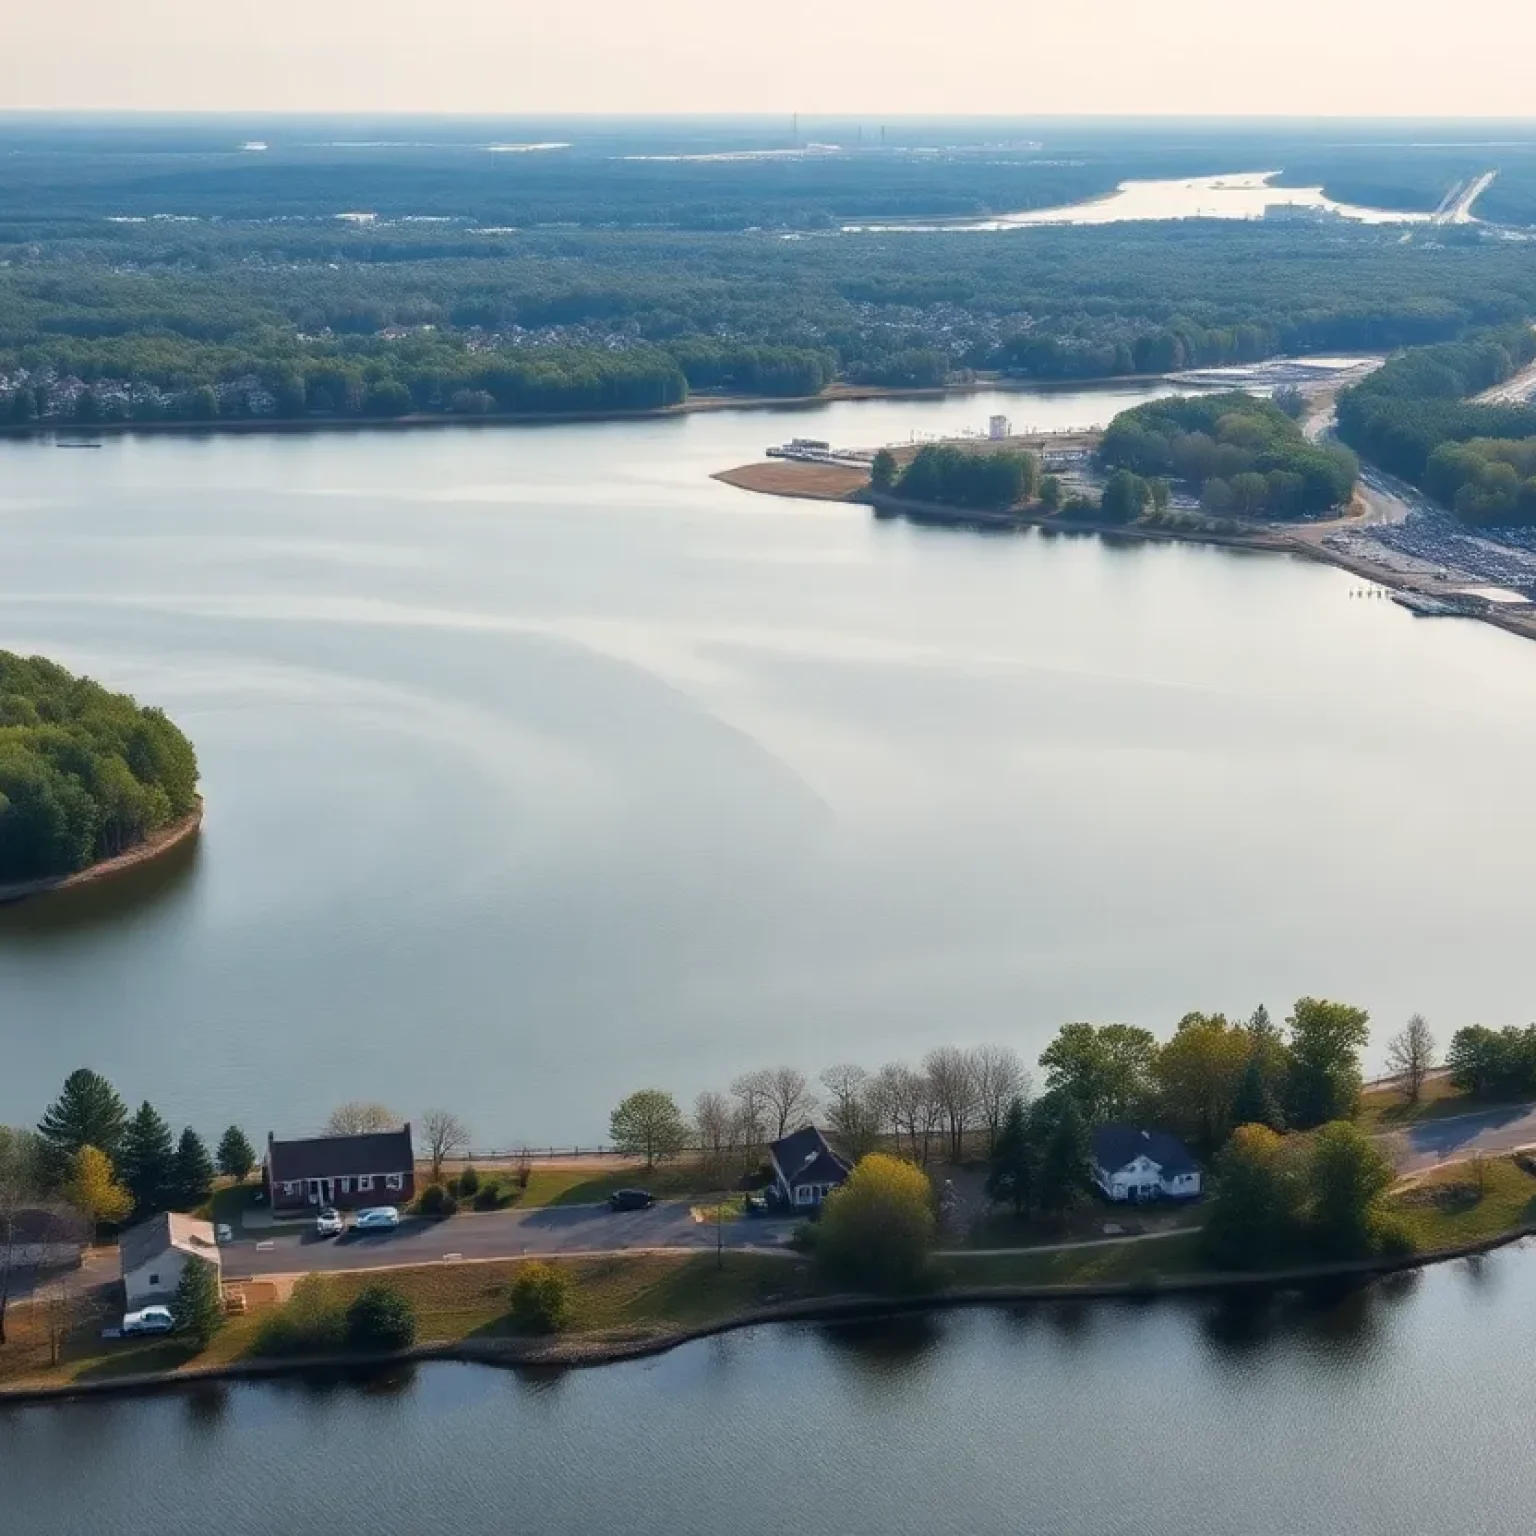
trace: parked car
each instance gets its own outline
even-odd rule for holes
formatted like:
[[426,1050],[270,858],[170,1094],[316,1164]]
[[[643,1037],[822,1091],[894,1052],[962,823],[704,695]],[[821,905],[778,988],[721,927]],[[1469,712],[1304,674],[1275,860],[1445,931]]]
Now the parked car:
[[321,1209],[316,1219],[316,1234],[322,1237],[339,1236],[345,1231],[345,1220],[339,1211],[330,1207]]
[[120,1328],[123,1337],[131,1336],[169,1333],[175,1329],[175,1320],[168,1307],[153,1305],[137,1311],[127,1313],[123,1316]]
[[215,1241],[221,1245],[228,1244],[234,1242],[234,1234],[230,1224],[220,1223],[215,1225]]
[[752,1192],[745,1194],[743,1202],[744,1213],[749,1217],[766,1216],[769,1210],[769,1204],[766,1196],[762,1193]]
[[354,1223],[354,1231],[361,1232],[391,1230],[398,1227],[400,1223],[400,1214],[397,1208],[390,1206],[369,1208],[358,1211]]
[[610,1209],[616,1212],[640,1210],[652,1206],[655,1202],[655,1196],[645,1189],[619,1189],[610,1194],[608,1202]]

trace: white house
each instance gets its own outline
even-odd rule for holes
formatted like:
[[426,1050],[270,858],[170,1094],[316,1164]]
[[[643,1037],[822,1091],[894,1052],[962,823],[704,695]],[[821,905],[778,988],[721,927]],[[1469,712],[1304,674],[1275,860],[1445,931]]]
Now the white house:
[[769,1151],[780,1198],[789,1205],[802,1208],[819,1206],[827,1195],[847,1179],[850,1167],[829,1145],[820,1131],[810,1125],[770,1144]]
[[119,1254],[127,1308],[134,1311],[150,1303],[165,1303],[174,1296],[187,1263],[201,1262],[212,1266],[216,1280],[222,1278],[220,1253],[211,1224],[180,1213],[161,1213],[125,1231],[120,1237]]
[[1124,1124],[1108,1124],[1094,1130],[1091,1141],[1090,1171],[1094,1183],[1109,1200],[1117,1202],[1141,1202],[1163,1198],[1185,1199],[1197,1197],[1202,1191],[1202,1172],[1182,1142],[1166,1132],[1144,1130]]

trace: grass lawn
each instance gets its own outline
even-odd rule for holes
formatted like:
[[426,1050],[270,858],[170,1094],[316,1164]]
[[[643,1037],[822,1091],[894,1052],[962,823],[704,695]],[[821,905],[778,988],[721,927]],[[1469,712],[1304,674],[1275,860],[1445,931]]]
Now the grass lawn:
[[1399,1087],[1370,1088],[1362,1094],[1358,1119],[1364,1128],[1371,1131],[1385,1131],[1426,1120],[1440,1119],[1526,1101],[1475,1098],[1452,1084],[1448,1076],[1429,1078],[1423,1085],[1418,1102],[1408,1103]]
[[1104,1247],[1031,1254],[1027,1249],[1008,1255],[951,1255],[942,1261],[943,1283],[956,1286],[1082,1284],[1137,1281],[1162,1276],[1185,1275],[1202,1269],[1196,1233],[1144,1242],[1131,1242]]
[[718,1190],[718,1181],[709,1177],[696,1162],[665,1163],[651,1170],[636,1167],[591,1171],[579,1169],[533,1169],[527,1186],[517,1202],[520,1206],[550,1206],[601,1202],[619,1188],[645,1188],[661,1199],[703,1196]]
[[1466,1162],[1439,1169],[1388,1199],[1389,1209],[1403,1221],[1420,1250],[1444,1247],[1487,1237],[1536,1219],[1536,1179],[1510,1158],[1488,1158],[1482,1164],[1481,1183],[1476,1165]]
[[[1203,1222],[1204,1206],[1198,1203],[1191,1206],[1128,1206],[1116,1209],[1093,1199],[1061,1221],[1018,1220],[1010,1211],[994,1209],[977,1219],[964,1236],[964,1246],[972,1248],[1028,1248],[1064,1242],[1104,1240],[1118,1236],[1198,1227]],[[1118,1227],[1120,1232],[1106,1232],[1106,1227]]]

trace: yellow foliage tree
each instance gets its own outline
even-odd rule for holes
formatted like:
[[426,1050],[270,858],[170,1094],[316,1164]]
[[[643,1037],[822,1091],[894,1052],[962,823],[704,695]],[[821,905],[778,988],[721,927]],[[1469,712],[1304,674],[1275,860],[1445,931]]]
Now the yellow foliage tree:
[[918,1284],[924,1275],[935,1232],[932,1190],[926,1175],[912,1163],[889,1155],[873,1153],[860,1160],[845,1183],[828,1197],[823,1208],[816,1244],[818,1260],[836,1280],[876,1290],[901,1290]]
[[105,1153],[89,1144],[80,1148],[71,1161],[70,1174],[63,1191],[66,1200],[92,1224],[120,1222],[128,1216],[133,1207],[133,1199],[130,1193],[117,1182],[112,1163]]

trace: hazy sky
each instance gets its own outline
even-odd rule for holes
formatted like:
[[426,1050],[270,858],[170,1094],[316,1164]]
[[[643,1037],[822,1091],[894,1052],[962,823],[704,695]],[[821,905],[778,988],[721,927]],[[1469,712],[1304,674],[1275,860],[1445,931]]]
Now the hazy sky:
[[1297,0],[1258,6],[1231,0],[755,0],[268,0],[230,4],[199,0],[73,0],[62,10],[21,0],[0,0],[0,108],[241,109],[522,113],[570,112],[1153,113],[1526,116],[1536,113],[1530,62],[1536,43],[1534,0],[1463,0],[1451,6],[1414,0]]

